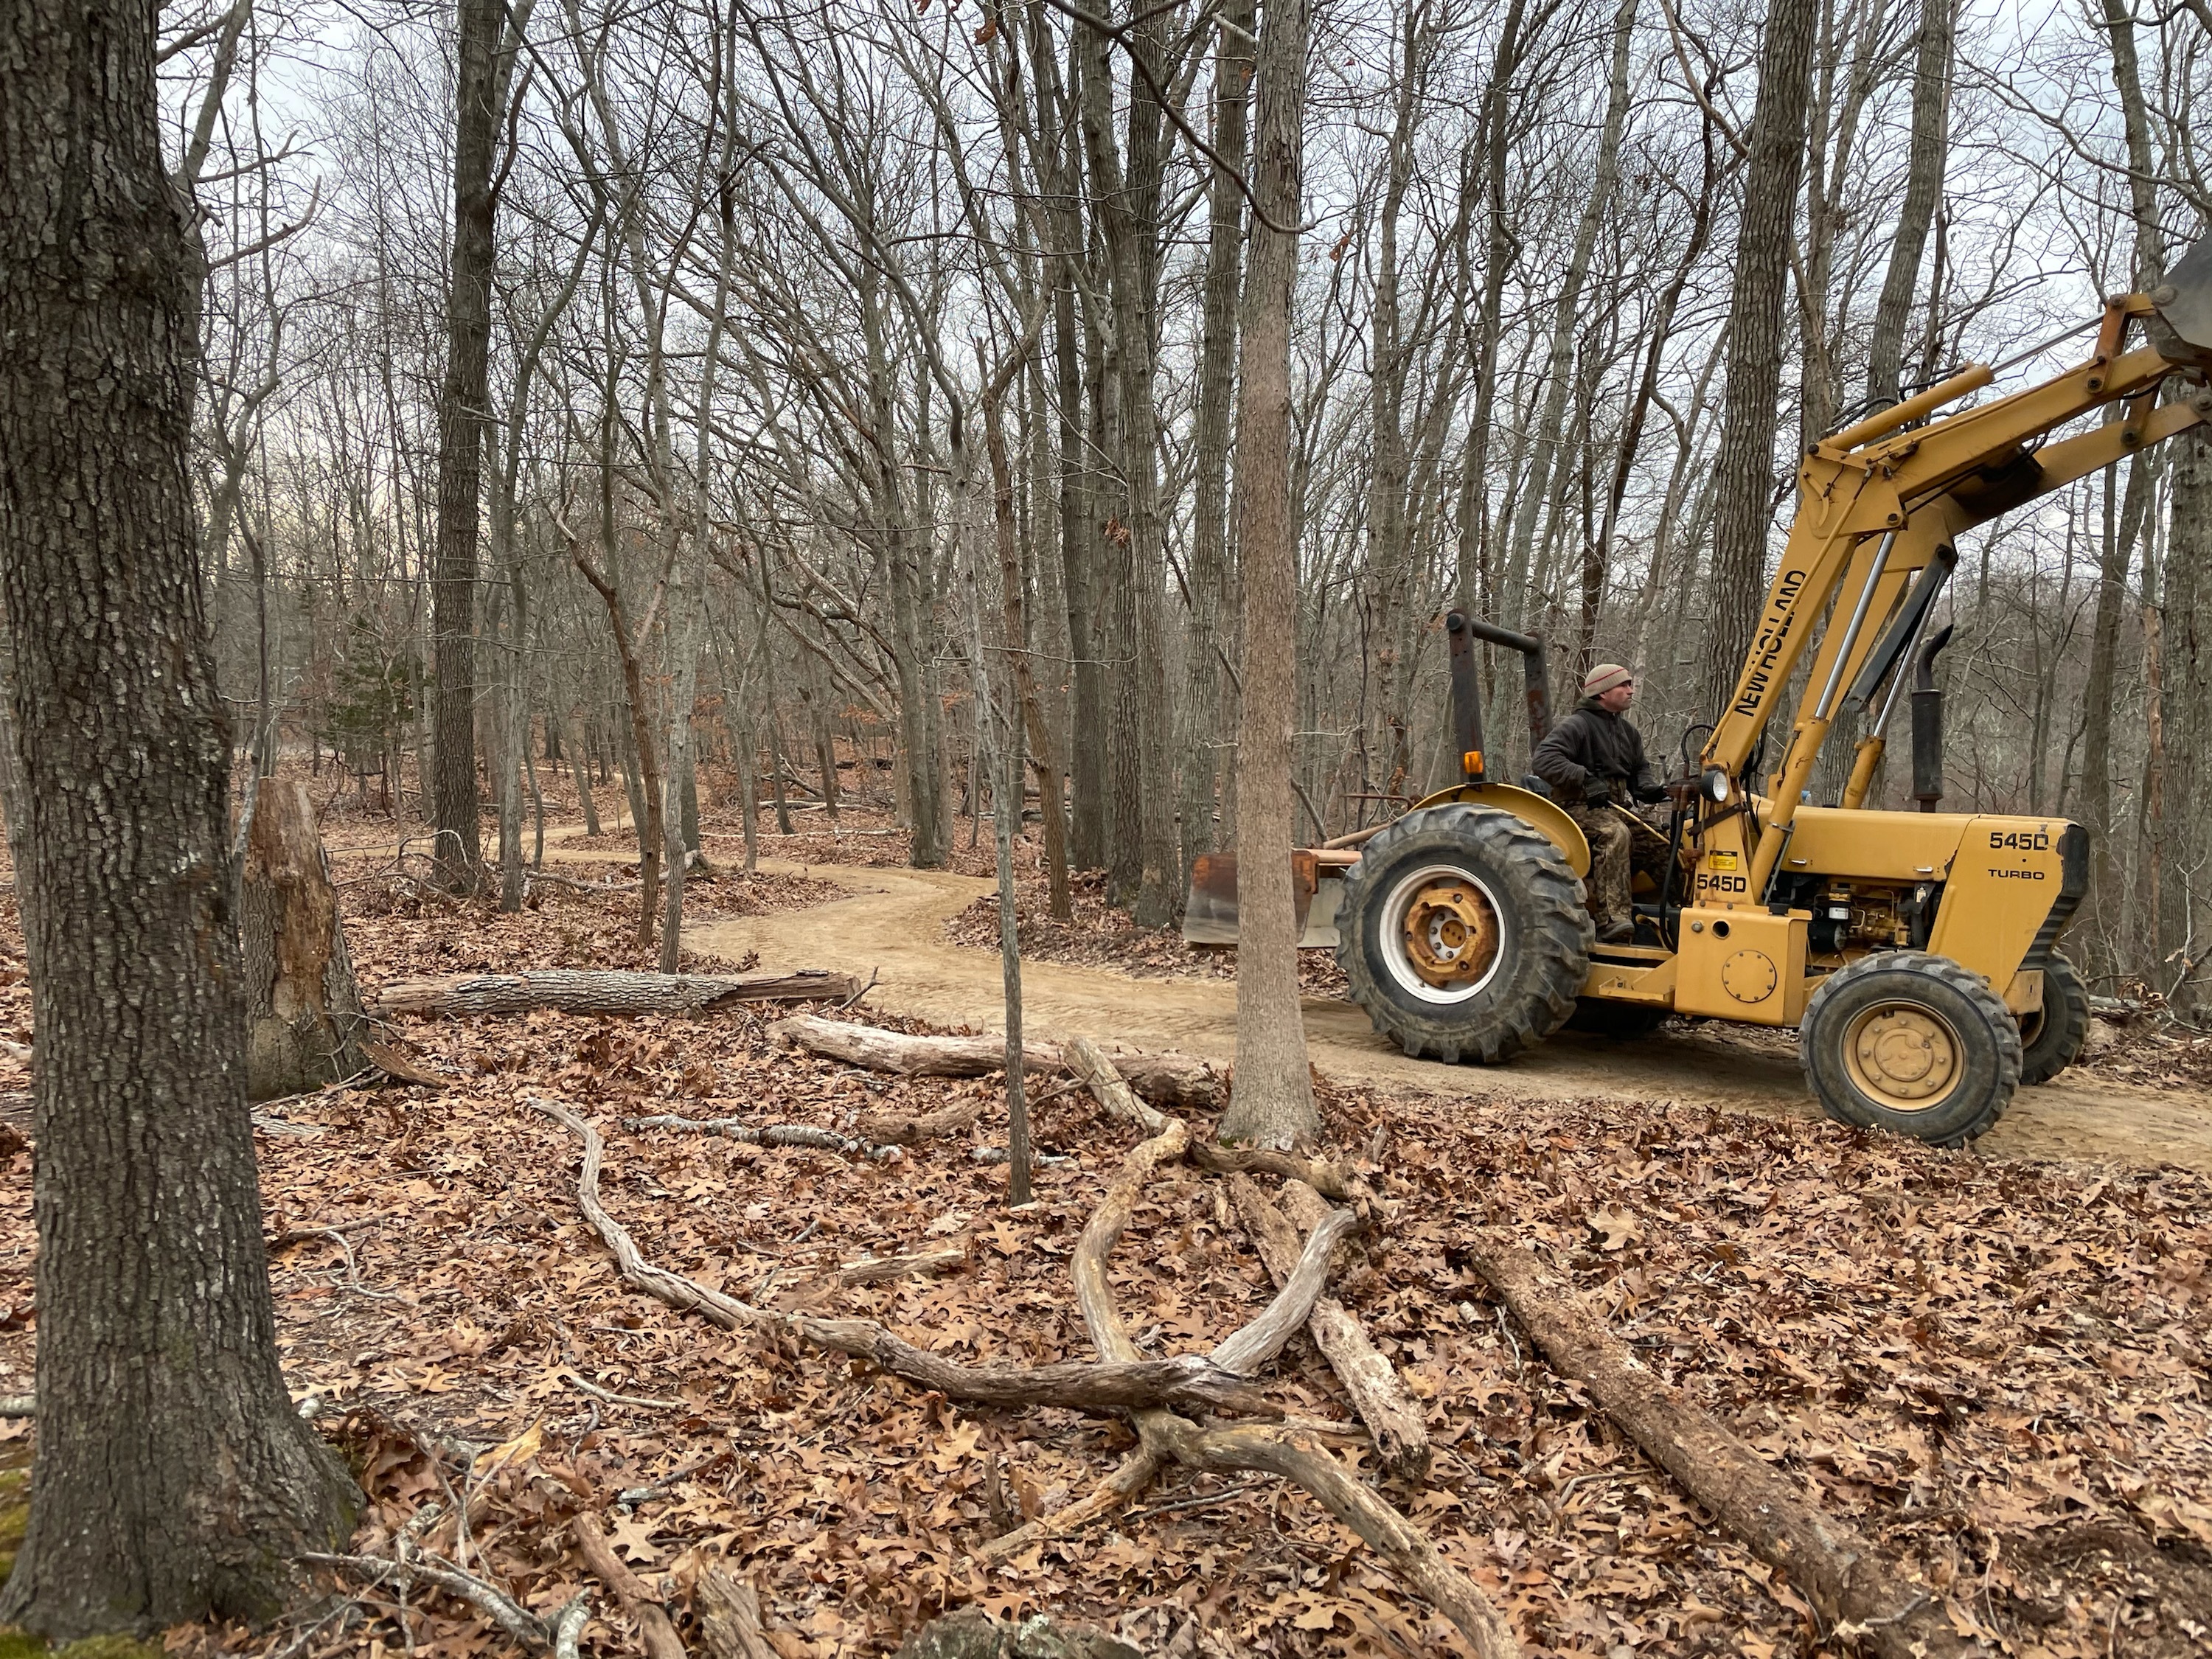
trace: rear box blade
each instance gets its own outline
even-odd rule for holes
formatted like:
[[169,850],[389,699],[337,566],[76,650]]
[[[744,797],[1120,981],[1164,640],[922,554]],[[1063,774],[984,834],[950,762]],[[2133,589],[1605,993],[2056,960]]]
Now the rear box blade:
[[[1188,944],[1205,945],[1233,945],[1238,941],[1238,902],[1236,854],[1229,853],[1200,854],[1194,861],[1182,935]],[[1295,849],[1291,855],[1297,921],[1301,933],[1300,946],[1334,944],[1334,905],[1328,906],[1327,938],[1310,937],[1316,930],[1309,925],[1317,889],[1319,860],[1312,849]]]

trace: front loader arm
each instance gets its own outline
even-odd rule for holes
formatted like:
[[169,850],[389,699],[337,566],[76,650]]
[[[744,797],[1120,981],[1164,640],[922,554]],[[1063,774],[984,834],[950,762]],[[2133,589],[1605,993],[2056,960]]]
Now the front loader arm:
[[[1740,903],[1761,905],[1802,793],[1842,700],[1911,584],[1959,534],[2146,447],[2212,420],[2212,393],[2203,390],[2153,408],[2149,396],[2172,377],[2212,372],[2212,238],[2204,239],[2175,267],[2168,286],[2109,301],[2090,360],[2034,386],[1978,407],[1908,426],[1995,378],[1980,365],[1810,447],[1799,469],[1799,507],[1754,639],[1730,699],[1704,748],[1705,816],[1735,813],[1756,781],[1741,775],[1805,652],[1819,641],[1790,739],[1770,783],[1771,812],[1759,836]],[[2056,428],[2116,401],[2129,405],[2125,417],[2054,443],[2042,441]],[[2139,323],[2148,343],[2122,353],[2130,323]],[[1832,599],[1835,606],[1825,635],[1819,627]]]

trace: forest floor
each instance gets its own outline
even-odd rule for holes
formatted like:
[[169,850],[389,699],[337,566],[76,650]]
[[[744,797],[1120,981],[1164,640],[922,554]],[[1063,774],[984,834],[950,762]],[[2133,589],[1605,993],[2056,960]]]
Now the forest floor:
[[[1038,1100],[1038,1203],[1009,1212],[1003,1170],[973,1157],[1006,1135],[999,1079],[885,1079],[778,1046],[768,1009],[686,1018],[402,1018],[392,1032],[444,1085],[323,1091],[256,1115],[279,1330],[289,1378],[360,1470],[369,1507],[357,1550],[390,1554],[403,1531],[548,1614],[580,1588],[594,1597],[584,1653],[637,1652],[638,1634],[572,1547],[573,1516],[594,1514],[701,1650],[691,1588],[712,1565],[757,1584],[781,1659],[878,1656],[948,1605],[1089,1617],[1162,1656],[1464,1654],[1459,1637],[1300,1491],[1268,1479],[1170,1473],[1123,1514],[987,1569],[970,1553],[1007,1524],[1087,1493],[1131,1443],[1123,1425],[1065,1412],[971,1410],[844,1358],[720,1330],[625,1286],[577,1204],[578,1142],[530,1103],[565,1102],[606,1135],[603,1199],[650,1261],[760,1305],[880,1319],[908,1340],[970,1364],[1089,1358],[1066,1270],[1072,1244],[1135,1134],[1074,1092]],[[1789,1584],[1713,1524],[1527,1346],[1466,1256],[1474,1228],[1510,1231],[1580,1289],[1644,1360],[1940,1587],[1961,1628],[2019,1656],[2202,1655],[2212,1645],[2211,1109],[2200,1092],[2095,1079],[2033,1091],[1972,1152],[1945,1152],[1820,1121],[1788,1054],[1709,1030],[1624,1046],[1570,1039],[1496,1072],[1412,1063],[1382,1046],[1354,1009],[1308,1000],[1328,1150],[1374,1182],[1384,1212],[1333,1283],[1420,1401],[1437,1457],[1419,1489],[1382,1478],[1357,1443],[1340,1449],[1504,1607],[1532,1650],[1606,1656],[1843,1653]],[[769,839],[758,873],[710,818],[717,880],[691,885],[689,960],[845,969],[878,981],[850,1018],[908,1029],[988,1027],[1000,1008],[996,955],[948,939],[945,925],[989,890],[986,843],[943,873],[896,868],[895,837]],[[541,883],[516,916],[410,882],[369,823],[331,824],[350,948],[366,987],[430,973],[650,964],[633,938],[635,896]],[[1174,1169],[1156,1178],[1113,1262],[1113,1294],[1149,1353],[1201,1350],[1257,1312],[1271,1289],[1215,1178]],[[1230,983],[1030,962],[1024,979],[1032,1029],[1227,1059],[1234,1016]],[[274,1631],[172,1632],[173,1652],[438,1658],[515,1650],[481,1615],[422,1588],[319,1602]],[[857,1109],[924,1113],[969,1101],[974,1130],[882,1161],[625,1124],[652,1113],[845,1127]],[[35,1334],[29,1157],[0,1152],[0,1395],[27,1389]],[[1301,1337],[1262,1380],[1294,1413],[1346,1417],[1336,1378]],[[841,1288],[839,1263],[954,1243],[968,1255],[944,1277]],[[27,1042],[30,1018],[12,902],[0,902],[0,1036]],[[547,852],[570,881],[620,877],[629,849],[561,833]],[[0,1462],[20,1461],[30,1422],[0,1424]],[[0,1091],[27,1086],[20,1059],[0,1057]],[[467,1492],[468,1543],[442,1504]]]

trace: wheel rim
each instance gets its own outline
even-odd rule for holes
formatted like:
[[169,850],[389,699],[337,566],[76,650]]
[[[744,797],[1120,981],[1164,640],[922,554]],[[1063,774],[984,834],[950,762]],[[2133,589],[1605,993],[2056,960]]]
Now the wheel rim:
[[1949,1021],[1932,1008],[1918,1002],[1894,1000],[1877,1004],[1856,1014],[1844,1033],[1844,1060],[1855,1085],[1887,1109],[1902,1113],[1924,1112],[1939,1107],[1960,1086],[1966,1071],[1961,1042]]
[[1446,1005],[1465,1001],[1480,992],[1496,974],[1502,955],[1501,908],[1486,885],[1462,866],[1438,863],[1407,873],[1391,889],[1380,917],[1380,951],[1393,981],[1410,994],[1426,1002]]

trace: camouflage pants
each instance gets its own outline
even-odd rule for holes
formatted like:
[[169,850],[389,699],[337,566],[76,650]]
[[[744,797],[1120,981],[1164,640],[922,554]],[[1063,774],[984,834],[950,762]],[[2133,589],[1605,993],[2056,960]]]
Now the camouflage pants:
[[1632,894],[1634,875],[1641,871],[1656,883],[1662,882],[1668,853],[1662,836],[1638,831],[1622,811],[1610,806],[1594,812],[1576,805],[1565,809],[1583,833],[1590,850],[1590,868],[1585,881],[1589,908],[1601,930],[1613,921],[1632,921]]

